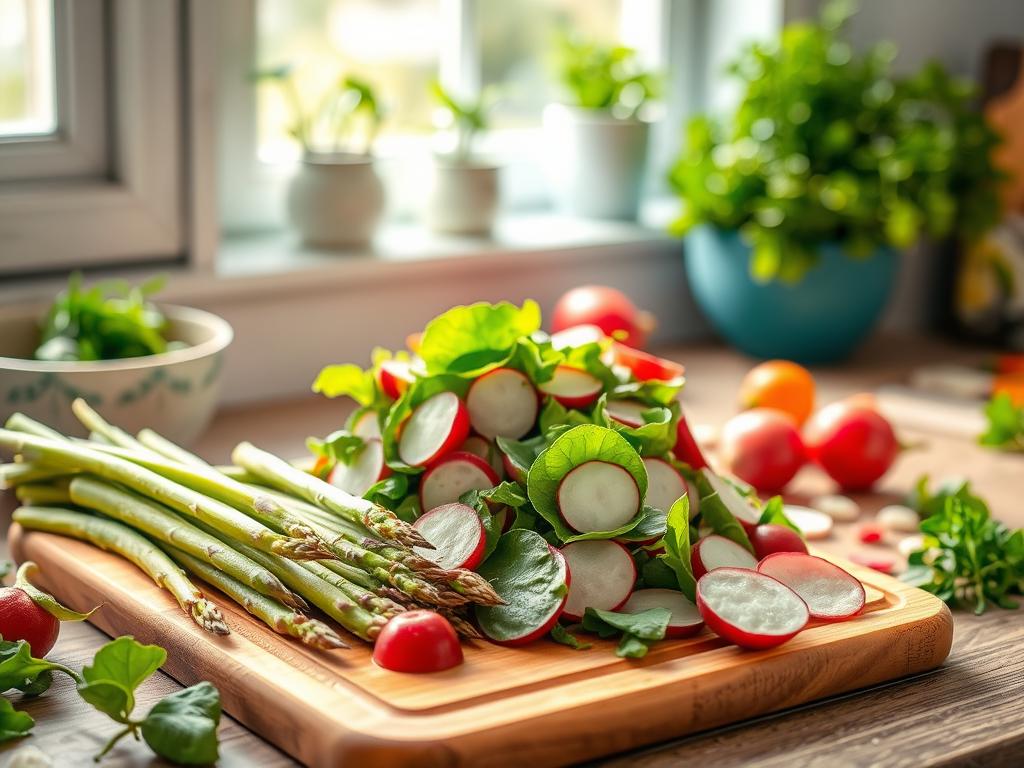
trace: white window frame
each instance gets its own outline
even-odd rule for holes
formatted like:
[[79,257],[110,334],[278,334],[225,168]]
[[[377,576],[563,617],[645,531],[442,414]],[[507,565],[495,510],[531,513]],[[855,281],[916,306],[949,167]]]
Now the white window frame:
[[[32,152],[52,151],[54,177],[0,181],[0,275],[37,273],[74,267],[184,258],[186,232],[183,201],[183,131],[181,26],[186,7],[177,0],[57,0],[68,28],[57,27],[58,43],[65,38],[69,47],[58,56],[58,67],[70,67],[72,81],[65,81],[66,101],[64,130],[51,141],[9,142],[0,147],[0,162],[5,168],[9,157],[26,164]],[[102,33],[100,51],[106,59],[103,76],[96,77],[94,50],[82,51],[99,29]],[[97,132],[84,115],[98,113],[102,121],[100,136],[107,138],[103,164],[96,166]],[[102,94],[106,110],[84,107],[87,100]],[[90,135],[89,148],[77,143]],[[67,165],[58,166],[62,151]]]

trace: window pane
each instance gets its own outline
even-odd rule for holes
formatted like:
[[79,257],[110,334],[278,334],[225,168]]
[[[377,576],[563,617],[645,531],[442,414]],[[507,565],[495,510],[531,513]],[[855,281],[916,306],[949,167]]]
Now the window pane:
[[55,131],[53,24],[53,9],[51,0],[0,0],[0,138],[13,136],[47,134]]
[[[261,69],[291,64],[299,100],[309,114],[323,113],[321,106],[341,76],[352,75],[371,83],[385,113],[381,135],[418,133],[430,130],[432,105],[428,84],[437,77],[441,35],[439,0],[258,0],[258,61]],[[299,149],[289,135],[293,113],[281,89],[265,84],[259,89],[258,108],[259,151],[261,159],[272,161],[297,156]],[[321,121],[320,145],[331,149],[327,120]]]
[[566,28],[586,38],[606,43],[618,41],[622,0],[478,0],[477,22],[481,53],[482,85],[496,84],[501,87],[502,100],[494,112],[494,126],[500,128],[521,128],[539,125],[544,105],[560,98],[560,90],[551,65],[551,59],[559,29]]

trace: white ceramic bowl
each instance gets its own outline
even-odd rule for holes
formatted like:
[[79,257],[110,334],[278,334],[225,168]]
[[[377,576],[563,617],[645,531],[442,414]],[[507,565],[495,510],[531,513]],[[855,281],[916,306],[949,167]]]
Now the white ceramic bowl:
[[83,435],[85,431],[69,409],[74,398],[83,397],[109,421],[133,434],[145,426],[176,442],[187,444],[199,436],[210,420],[218,400],[225,351],[234,334],[228,322],[203,310],[174,306],[161,306],[169,321],[168,339],[185,342],[189,347],[161,354],[126,359],[88,362],[49,362],[30,359],[38,337],[38,322],[46,307],[22,306],[0,307],[0,424],[18,410],[66,434]]

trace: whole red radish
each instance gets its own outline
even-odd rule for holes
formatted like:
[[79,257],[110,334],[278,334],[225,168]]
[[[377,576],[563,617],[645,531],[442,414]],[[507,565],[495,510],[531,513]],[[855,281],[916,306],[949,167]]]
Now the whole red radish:
[[748,534],[758,560],[762,560],[770,554],[785,552],[807,553],[807,547],[801,536],[791,529],[782,525],[766,523],[758,525]]
[[446,618],[432,611],[415,610],[399,614],[390,619],[376,639],[373,658],[377,665],[390,671],[412,673],[427,673],[444,671],[463,663],[463,653],[457,634]]
[[721,456],[730,472],[760,491],[775,491],[784,487],[805,462],[806,455],[800,435],[792,419],[781,413],[770,409],[758,408],[741,413],[728,420],[722,431],[720,445]]
[[648,312],[639,311],[630,299],[623,293],[615,288],[591,285],[575,288],[564,294],[556,303],[552,317],[551,328],[553,334],[578,325],[593,325],[598,327],[608,336],[633,347],[643,349],[646,344],[648,334],[655,325],[653,317]]
[[891,425],[879,412],[854,402],[842,401],[827,406],[813,416],[805,432],[808,456],[825,470],[844,490],[863,490],[869,488],[886,473],[899,452],[899,445]]
[[33,657],[42,658],[53,648],[59,634],[61,620],[78,621],[88,618],[88,614],[79,613],[62,606],[50,595],[41,591],[30,583],[29,578],[37,571],[37,565],[27,560],[18,570],[15,585],[11,587],[0,588],[0,635],[4,640],[13,642],[21,640],[28,642]]

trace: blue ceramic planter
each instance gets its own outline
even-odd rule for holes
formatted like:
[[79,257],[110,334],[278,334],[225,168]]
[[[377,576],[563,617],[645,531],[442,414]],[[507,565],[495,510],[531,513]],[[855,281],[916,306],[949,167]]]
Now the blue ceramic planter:
[[723,231],[705,226],[693,230],[685,239],[686,272],[693,295],[713,326],[734,346],[755,357],[788,359],[805,363],[835,362],[848,356],[874,327],[891,293],[899,264],[897,253],[887,248],[866,259],[857,261],[844,254],[837,244],[822,245],[820,263],[797,284],[757,283],[749,275],[750,249],[736,232]]

